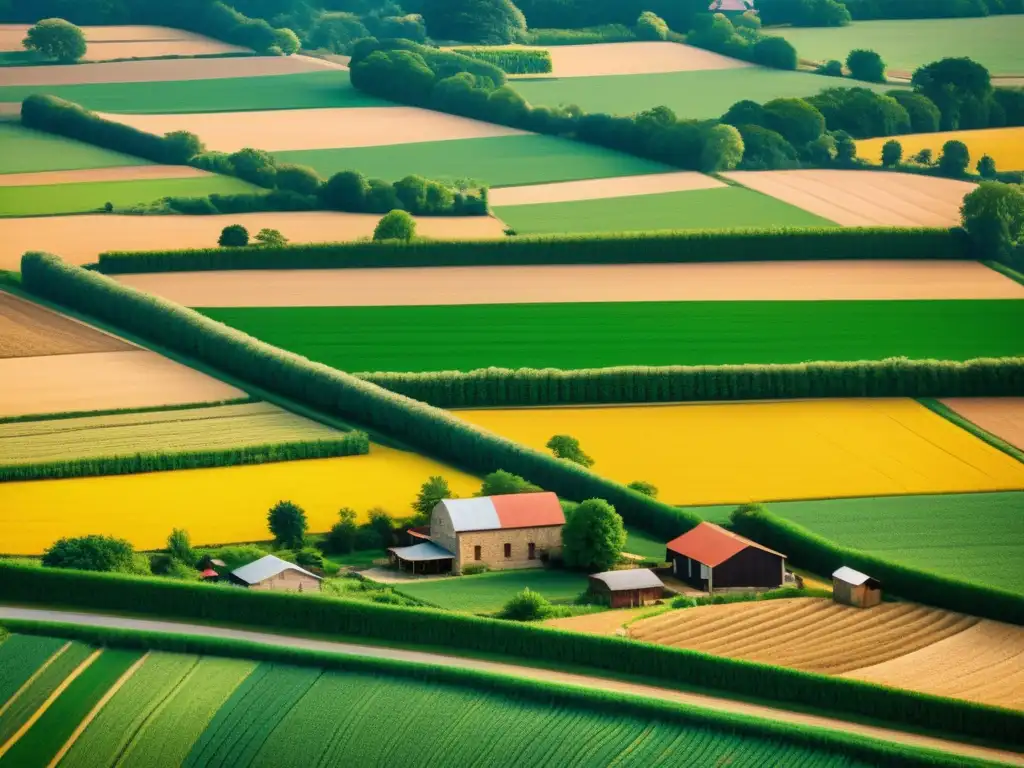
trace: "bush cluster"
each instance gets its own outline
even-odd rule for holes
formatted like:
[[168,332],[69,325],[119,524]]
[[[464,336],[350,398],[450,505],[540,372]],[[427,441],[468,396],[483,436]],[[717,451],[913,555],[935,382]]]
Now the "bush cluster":
[[791,24],[795,26],[843,26],[854,20],[945,18],[977,17],[993,14],[1024,13],[1024,1],[1020,0],[763,0],[756,4],[765,25]]

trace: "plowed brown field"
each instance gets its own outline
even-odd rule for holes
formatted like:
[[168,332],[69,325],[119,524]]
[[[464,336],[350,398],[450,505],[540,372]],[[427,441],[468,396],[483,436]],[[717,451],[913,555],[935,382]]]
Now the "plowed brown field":
[[5,292],[0,292],[0,358],[9,358],[72,354],[94,352],[111,352],[132,350],[132,346],[117,338]]
[[944,404],[971,422],[1019,449],[1024,450],[1024,397],[1004,397],[1000,398],[949,398],[941,400]]
[[1024,702],[1022,660],[1024,656],[1024,629],[909,603],[886,603],[867,610],[838,605],[827,599],[798,598],[758,602],[739,603],[675,610],[632,624],[627,631],[634,639],[819,673],[846,676],[904,688],[1003,706],[1020,707]]

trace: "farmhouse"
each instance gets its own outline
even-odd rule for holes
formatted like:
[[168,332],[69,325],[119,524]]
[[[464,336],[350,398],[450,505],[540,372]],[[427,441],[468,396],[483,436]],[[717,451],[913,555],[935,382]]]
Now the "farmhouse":
[[866,608],[881,604],[881,583],[865,574],[849,567],[843,565],[832,574],[833,580],[833,598],[835,602],[861,608]]
[[631,607],[642,606],[658,600],[663,596],[664,584],[650,569],[625,569],[627,570],[610,571],[594,574],[589,577],[589,590],[592,594],[604,598],[611,608]]
[[715,589],[732,588],[778,588],[785,582],[785,564],[786,556],[711,523],[704,522],[667,544],[666,560],[672,564],[673,574],[679,579],[695,587],[711,592]]
[[407,547],[390,548],[392,563],[415,572],[448,572],[461,573],[466,566],[476,563],[495,569],[538,567],[542,565],[542,556],[560,552],[564,514],[556,494],[547,492],[474,498],[441,500],[434,508],[431,515],[429,540]]
[[283,560],[272,555],[268,555],[249,564],[236,569],[229,576],[233,583],[240,584],[250,589],[263,590],[308,592],[321,590],[321,578],[292,563]]

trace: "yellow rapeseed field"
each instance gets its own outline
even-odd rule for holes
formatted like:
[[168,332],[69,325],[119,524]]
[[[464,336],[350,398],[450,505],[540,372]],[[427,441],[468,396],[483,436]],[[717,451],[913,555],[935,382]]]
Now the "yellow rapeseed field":
[[509,438],[541,449],[555,433],[578,437],[584,450],[595,459],[594,472],[623,483],[640,479],[657,485],[663,501],[681,505],[727,504],[754,501],[1019,489],[1024,488],[1024,465],[909,399],[837,399],[833,400],[601,407],[474,410],[458,411],[459,416]]
[[994,159],[998,170],[1024,170],[1024,127],[987,129],[916,134],[860,140],[856,142],[858,156],[873,163],[880,163],[882,147],[888,140],[894,139],[902,144],[904,160],[924,149],[932,149],[933,159],[937,160],[944,143],[950,140],[959,140],[967,146],[970,154],[970,170],[974,172],[977,161],[986,154]]
[[370,508],[380,507],[397,516],[409,515],[419,487],[430,475],[443,474],[454,492],[464,497],[478,490],[480,480],[422,456],[372,444],[370,455],[223,468],[151,473],[135,475],[0,484],[0,554],[39,554],[59,537],[104,533],[127,539],[138,549],[162,548],[172,527],[187,529],[196,545],[268,540],[266,513],[278,500],[290,500],[305,508],[311,532],[325,532],[337,519],[337,509],[347,505],[364,516]]

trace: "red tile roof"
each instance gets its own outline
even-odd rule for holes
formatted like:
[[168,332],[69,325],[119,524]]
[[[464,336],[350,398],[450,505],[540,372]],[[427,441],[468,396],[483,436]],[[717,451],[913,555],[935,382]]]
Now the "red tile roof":
[[701,524],[673,540],[665,546],[671,551],[688,557],[712,568],[721,564],[748,547],[754,547],[785,558],[786,556],[714,524],[703,521]]
[[524,528],[561,525],[565,523],[564,513],[555,493],[551,492],[501,495],[490,497],[502,529]]

